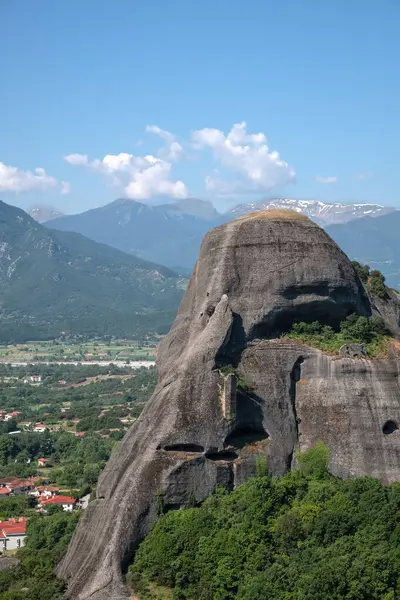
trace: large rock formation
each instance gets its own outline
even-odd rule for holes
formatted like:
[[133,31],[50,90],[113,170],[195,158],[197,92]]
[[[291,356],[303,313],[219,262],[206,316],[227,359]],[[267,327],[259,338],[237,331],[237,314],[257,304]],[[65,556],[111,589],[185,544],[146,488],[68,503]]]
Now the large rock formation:
[[297,448],[304,450],[321,438],[330,448],[332,472],[343,476],[369,474],[388,482],[400,478],[400,408],[399,361],[328,357],[318,351],[279,337],[297,320],[319,321],[336,327],[350,313],[368,316],[381,313],[395,334],[399,333],[399,307],[394,297],[376,305],[366,293],[347,257],[321,228],[302,216],[261,212],[210,230],[203,242],[200,255],[171,332],[161,343],[158,355],[158,383],[154,394],[139,420],[131,428],[101,475],[96,500],[89,504],[57,573],[69,581],[69,597],[75,600],[121,600],[129,597],[121,574],[139,542],[156,518],[160,500],[169,509],[202,500],[220,484],[231,488],[255,474],[258,456],[268,456],[269,472],[279,474],[291,468]]

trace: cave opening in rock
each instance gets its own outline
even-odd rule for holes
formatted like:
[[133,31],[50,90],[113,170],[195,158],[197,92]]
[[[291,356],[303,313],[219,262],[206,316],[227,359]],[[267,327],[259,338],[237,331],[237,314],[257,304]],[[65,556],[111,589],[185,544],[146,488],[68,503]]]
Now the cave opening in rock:
[[204,451],[204,447],[196,444],[186,443],[179,443],[181,444],[177,444],[167,445],[162,448],[166,451],[174,452],[197,453],[203,453]]
[[389,421],[386,421],[382,428],[383,433],[386,435],[392,434],[393,433],[397,430],[399,429],[398,425],[395,421],[391,420],[387,420]]
[[206,452],[205,456],[208,460],[215,461],[232,461],[238,458],[238,456],[236,452],[227,450],[223,450],[221,451],[212,451]]
[[269,436],[261,425],[257,426],[250,426],[244,426],[237,428],[229,434],[225,440],[224,445],[226,447],[232,447],[236,449],[240,449],[246,446],[258,443],[268,439]]

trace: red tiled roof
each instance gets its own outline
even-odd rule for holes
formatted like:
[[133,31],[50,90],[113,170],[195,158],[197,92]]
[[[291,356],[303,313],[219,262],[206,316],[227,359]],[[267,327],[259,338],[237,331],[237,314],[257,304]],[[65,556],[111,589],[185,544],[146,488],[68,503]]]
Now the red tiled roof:
[[41,503],[42,505],[53,504],[74,504],[77,502],[74,498],[66,496],[62,496],[58,495],[59,496],[53,496],[53,497],[42,501]]
[[11,535],[22,535],[26,533],[26,526],[27,518],[23,517],[18,519],[16,518],[12,518],[6,521],[0,522],[0,529],[6,536]]
[[3,495],[8,494],[12,491],[8,488],[0,488],[0,495]]
[[12,477],[6,480],[8,486],[13,488],[19,486],[24,481],[20,478]]
[[39,458],[38,461],[44,462],[48,462],[48,459],[44,458]]
[[36,486],[35,489],[36,491],[41,492],[47,491],[54,492],[59,491],[59,489],[58,487],[42,485],[43,486]]

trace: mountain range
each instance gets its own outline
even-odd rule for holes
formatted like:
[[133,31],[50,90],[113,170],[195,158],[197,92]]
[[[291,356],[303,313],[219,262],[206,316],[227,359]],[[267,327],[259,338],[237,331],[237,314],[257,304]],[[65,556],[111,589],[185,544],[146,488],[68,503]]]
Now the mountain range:
[[69,334],[84,334],[92,336],[110,334],[121,336],[137,337],[150,331],[167,331],[183,294],[184,281],[168,268],[148,262],[105,245],[95,242],[76,233],[51,230],[38,223],[22,210],[0,201],[0,340],[5,342],[58,337],[62,331]]
[[327,203],[316,200],[301,200],[295,199],[281,198],[279,199],[273,199],[255,203],[242,204],[235,207],[230,211],[232,215],[239,216],[251,212],[268,208],[285,208],[299,212],[307,216],[324,227],[328,225],[339,223],[344,223],[367,216],[375,217],[394,212],[394,208],[378,204],[365,204]]
[[120,199],[105,206],[87,211],[80,214],[60,217],[45,224],[57,230],[78,232],[96,241],[104,243],[123,251],[169,267],[183,274],[188,275],[196,260],[203,237],[208,230],[246,213],[266,208],[288,208],[304,214],[324,227],[350,257],[376,266],[387,276],[389,285],[400,288],[400,250],[396,230],[400,217],[400,211],[380,204],[362,204],[326,203],[314,200],[271,199],[256,203],[240,204],[224,214],[218,213],[210,202],[193,199],[161,205],[153,206],[129,200]]
[[80,214],[61,217],[46,223],[49,228],[65,231],[73,231],[123,251],[154,262],[160,263],[172,268],[177,267],[192,268],[195,263],[203,235],[212,227],[223,222],[224,218],[208,202],[194,201],[187,206],[183,203],[175,203],[153,206],[129,200],[120,199],[104,206],[93,209]]
[[[118,200],[105,206],[76,215],[59,217],[41,224],[22,210],[0,202],[0,341],[17,341],[58,337],[62,332],[92,336],[111,335],[137,337],[150,333],[167,331],[181,299],[187,276],[195,263],[203,236],[209,229],[244,214],[267,206],[289,208],[302,212],[323,224],[330,235],[351,258],[383,272],[390,286],[400,289],[400,211],[379,205],[356,205],[326,204],[321,202],[284,199],[238,206],[224,214],[219,214],[210,203],[194,199],[183,202],[152,206],[128,200]],[[33,210],[36,219],[47,211]],[[55,214],[52,208],[47,215]]]

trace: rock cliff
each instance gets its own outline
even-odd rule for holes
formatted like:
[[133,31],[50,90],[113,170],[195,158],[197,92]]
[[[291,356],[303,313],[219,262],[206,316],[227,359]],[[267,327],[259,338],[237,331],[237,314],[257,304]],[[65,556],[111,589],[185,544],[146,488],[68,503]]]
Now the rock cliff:
[[296,320],[311,321],[317,320],[335,327],[351,313],[367,316],[381,313],[395,335],[399,335],[400,313],[396,297],[377,303],[368,296],[347,257],[319,226],[295,214],[260,212],[220,226],[206,234],[188,289],[170,333],[162,341],[158,354],[158,383],[154,394],[140,418],[128,432],[99,479],[96,500],[89,504],[57,573],[69,581],[69,597],[74,600],[121,600],[129,597],[121,575],[137,544],[156,519],[160,500],[166,508],[176,508],[194,500],[200,502],[220,484],[230,488],[255,474],[258,456],[267,456],[270,473],[281,474],[292,467],[296,449],[305,450],[321,438],[330,447],[332,472],[343,476],[369,474],[388,482],[400,478],[400,407],[399,360],[329,357],[316,350],[279,338]]

